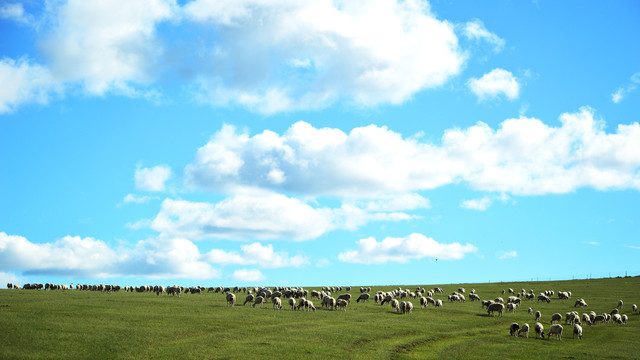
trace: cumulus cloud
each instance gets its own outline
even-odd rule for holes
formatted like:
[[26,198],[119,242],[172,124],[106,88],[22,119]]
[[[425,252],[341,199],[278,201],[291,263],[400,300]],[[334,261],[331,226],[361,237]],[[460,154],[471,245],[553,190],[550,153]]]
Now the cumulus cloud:
[[463,201],[460,206],[463,208],[467,209],[483,211],[487,209],[491,205],[492,201],[490,197],[486,196],[485,197],[478,199],[472,199]]
[[137,189],[149,191],[165,191],[165,182],[170,178],[171,174],[171,169],[166,166],[155,166],[151,168],[137,168],[134,177],[135,181],[135,185]]
[[233,272],[233,273],[230,277],[231,280],[246,282],[255,282],[262,281],[266,280],[266,276],[259,270],[241,269]]
[[241,253],[225,251],[220,249],[214,249],[205,254],[204,258],[210,263],[226,265],[227,264],[252,265],[257,265],[266,268],[299,267],[309,263],[308,258],[301,255],[296,255],[291,257],[285,252],[275,252],[272,245],[263,246],[258,242],[241,246]]
[[[402,195],[462,182],[467,183],[472,189],[505,194],[528,195],[571,192],[583,187],[599,189],[640,189],[640,124],[618,125],[614,132],[605,132],[605,123],[594,118],[594,111],[583,107],[578,112],[561,114],[559,126],[549,126],[537,118],[525,117],[504,120],[496,130],[481,122],[465,129],[453,128],[445,131],[439,142],[422,142],[415,138],[406,138],[386,127],[370,126],[354,128],[348,133],[332,128],[316,128],[305,122],[295,123],[281,135],[268,130],[252,136],[246,133],[237,133],[234,127],[226,125],[198,150],[193,162],[185,167],[185,181],[189,186],[203,190],[236,192],[239,187],[266,189],[273,191],[314,196],[336,196],[348,198],[381,199],[372,201],[368,206],[372,209],[380,208],[385,201],[393,209],[389,196],[406,196],[415,207],[427,207],[428,201],[418,195]],[[279,174],[274,182],[274,173]]]
[[496,98],[503,95],[512,100],[517,98],[519,94],[519,90],[520,86],[517,80],[510,71],[497,68],[477,79],[472,77],[467,84],[469,88],[480,100],[484,100],[492,98]]
[[516,251],[514,250],[512,251],[500,251],[495,255],[500,259],[510,259],[518,257],[518,255]]
[[415,233],[403,238],[387,237],[379,242],[372,237],[359,240],[356,244],[357,250],[347,251],[341,253],[337,256],[343,262],[367,264],[381,264],[391,262],[406,263],[412,260],[426,258],[430,258],[446,260],[457,260],[461,259],[468,253],[477,251],[477,248],[471,244],[467,244],[463,245],[459,243],[443,244],[436,241],[421,234]]
[[617,104],[618,103],[628,96],[628,94],[635,90],[640,83],[640,72],[636,72],[631,76],[629,84],[625,87],[621,87],[616,90],[611,96],[613,102]]
[[62,91],[62,87],[57,83],[48,69],[40,65],[33,63],[29,58],[21,58],[16,61],[7,57],[0,59],[0,82],[2,85],[0,88],[0,114],[12,112],[19,106],[26,103],[32,103],[47,104],[51,98]]
[[345,204],[338,208],[319,207],[315,208],[299,199],[272,193],[265,194],[237,195],[225,199],[215,204],[209,203],[167,199],[163,201],[161,210],[151,222],[142,222],[140,226],[147,226],[167,236],[184,237],[191,239],[218,238],[243,240],[250,239],[279,239],[299,241],[314,239],[330,231],[337,229],[346,229],[353,230],[371,221],[398,221],[412,219],[409,214],[394,212],[369,212],[352,205]]
[[138,203],[136,204],[146,203],[155,198],[148,196],[143,196],[132,194],[128,194],[123,198],[122,202],[125,203]]
[[102,278],[117,276],[138,276],[148,278],[190,278],[205,279],[219,277],[219,271],[203,260],[198,248],[189,240],[176,238],[156,238],[140,241],[131,248],[113,248],[104,242],[90,237],[66,236],[53,242],[40,244],[31,242],[24,237],[0,232],[0,270],[20,272],[26,275],[52,274],[61,276]]
[[[38,42],[43,56],[40,67],[52,76],[54,84],[63,88],[81,89],[85,95],[96,96],[112,94],[156,99],[164,86],[179,77],[196,100],[220,106],[239,105],[264,114],[325,107],[337,100],[362,106],[403,103],[418,91],[439,86],[460,72],[466,58],[451,23],[438,19],[431,13],[427,1],[355,1],[339,3],[304,0],[299,1],[225,0],[194,0],[182,5],[174,0],[146,0],[124,3],[113,0],[96,2],[74,0],[48,3],[42,9]],[[36,95],[51,92],[47,85],[22,82],[12,85],[17,93],[29,95],[13,106],[40,100]],[[24,23],[31,17],[20,4],[5,4],[0,9],[0,16]],[[0,97],[0,103],[10,102]]]
[[494,52],[500,52],[505,45],[505,41],[501,38],[495,34],[487,30],[482,21],[478,19],[474,19],[473,21],[468,22],[464,25],[462,33],[466,37],[470,39],[478,41],[480,40],[485,41],[494,46]]

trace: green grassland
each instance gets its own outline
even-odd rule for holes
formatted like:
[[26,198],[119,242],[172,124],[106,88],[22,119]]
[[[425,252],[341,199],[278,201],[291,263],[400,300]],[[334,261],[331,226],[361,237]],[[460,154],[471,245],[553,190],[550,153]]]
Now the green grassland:
[[[351,290],[354,297],[346,312],[321,309],[319,300],[313,299],[318,311],[312,312],[273,309],[270,302],[260,309],[242,305],[246,294],[238,293],[239,305],[229,308],[222,293],[184,294],[181,298],[149,293],[104,293],[84,291],[0,290],[0,359],[44,359],[63,358],[86,359],[172,358],[189,359],[236,359],[288,359],[292,358],[397,359],[453,358],[476,359],[493,357],[504,359],[572,358],[577,359],[640,358],[640,316],[631,312],[631,303],[640,304],[640,277],[562,281],[473,284],[418,284],[428,289],[440,285],[446,294],[436,294],[435,298],[444,300],[443,308],[420,308],[418,299],[410,299],[414,304],[413,314],[395,314],[390,307],[377,305],[372,298],[369,303],[356,303],[360,284]],[[566,324],[562,341],[535,339],[534,318],[526,312],[529,307],[541,311],[543,324],[548,332],[551,314],[558,312],[564,315],[568,311],[609,313],[620,298],[625,302],[622,312],[630,317],[627,325],[611,324],[583,325],[584,335],[582,340],[572,339],[571,325]],[[514,313],[505,313],[503,318],[488,316],[477,302],[449,303],[446,296],[460,286],[470,291],[473,287],[483,300],[502,296],[502,289],[533,289],[536,295],[545,290],[556,291],[550,303],[523,300],[521,307]],[[508,328],[512,322],[529,323],[531,330],[529,339],[510,337]],[[590,307],[574,309],[574,301],[583,297]],[[559,300],[556,292],[572,291],[571,300]],[[379,290],[387,291],[399,286],[372,286],[372,294]],[[415,291],[416,284],[401,286]]]

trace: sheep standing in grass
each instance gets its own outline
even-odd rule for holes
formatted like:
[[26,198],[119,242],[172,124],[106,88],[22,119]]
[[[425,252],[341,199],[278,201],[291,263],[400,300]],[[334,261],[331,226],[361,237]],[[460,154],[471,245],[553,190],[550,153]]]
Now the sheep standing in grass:
[[344,311],[346,311],[346,306],[347,308],[348,302],[344,299],[337,299],[336,302],[336,306]]
[[623,324],[627,324],[628,318],[629,317],[625,314],[624,313],[621,317],[621,320]]
[[563,327],[559,324],[553,324],[555,325],[551,325],[550,329],[547,335],[549,340],[550,338],[551,340],[551,335],[556,335],[557,340],[561,340],[563,329]]
[[637,306],[636,304],[632,304],[632,312],[635,312],[633,313],[637,312]]
[[621,309],[623,306],[623,300],[619,300],[617,306],[618,309]]
[[234,294],[229,292],[227,292],[226,297],[226,299],[228,306],[233,307],[234,307],[236,300],[236,298]]
[[544,327],[541,323],[537,322],[536,323],[534,326],[534,329],[536,333],[536,338],[538,338],[540,336],[543,340],[544,336]]
[[280,309],[282,308],[282,304],[281,299],[280,297],[272,297],[273,307],[274,308]]
[[261,309],[263,304],[264,304],[265,298],[264,296],[257,296],[254,301],[253,305],[251,305],[255,308],[257,306],[259,306]]
[[370,294],[366,293],[364,293],[360,295],[356,301],[356,302],[363,301],[363,303],[368,301],[370,297]]
[[533,310],[530,306],[528,309],[528,313],[529,315],[533,314]]
[[540,321],[541,316],[541,312],[540,311],[536,311],[535,316],[535,321]]
[[291,310],[295,310],[295,299],[292,297],[291,296],[288,300],[289,305],[291,308]]
[[621,315],[616,313],[616,314],[613,315],[612,320],[616,323],[621,324],[622,322]]
[[573,325],[573,337],[575,338],[576,334],[578,337],[578,339],[582,339],[582,327],[578,324],[577,323]]
[[520,335],[520,333],[523,333],[523,337],[525,338],[529,338],[528,337],[529,330],[530,328],[528,323],[524,323],[518,332],[518,338]]
[[253,294],[250,294],[246,296],[245,301],[243,304],[243,306],[247,304],[245,303],[249,303],[251,304],[254,300],[255,298]]
[[560,322],[562,319],[562,315],[559,313],[554,313],[551,318],[551,322],[549,323],[553,324],[554,321],[556,321]]
[[428,305],[427,299],[424,297],[420,297],[420,306],[424,308],[426,308]]
[[513,336],[518,336],[518,332],[520,328],[520,327],[518,323],[512,323],[510,326],[510,335]]
[[499,315],[499,317],[502,317],[503,315],[504,308],[505,306],[503,304],[499,303],[493,303],[487,307],[487,311],[489,315],[493,315],[493,313],[497,311]]
[[392,308],[393,308],[395,312],[399,312],[400,310],[400,305],[398,301],[399,300],[393,299],[390,304]]
[[443,304],[442,300],[438,299],[439,300],[436,300],[434,305],[436,306],[434,307],[442,307],[443,305]]

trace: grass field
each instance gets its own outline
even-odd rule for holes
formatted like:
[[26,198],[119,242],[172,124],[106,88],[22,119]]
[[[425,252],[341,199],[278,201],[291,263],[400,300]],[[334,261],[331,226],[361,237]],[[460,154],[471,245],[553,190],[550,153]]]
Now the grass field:
[[[324,358],[365,359],[486,358],[490,357],[520,359],[564,358],[587,359],[625,358],[640,359],[640,316],[631,312],[631,303],[640,304],[640,277],[563,281],[441,285],[418,284],[428,289],[440,285],[446,293],[435,295],[444,301],[443,308],[420,308],[418,299],[412,299],[414,309],[412,314],[403,315],[395,313],[386,305],[356,303],[360,284],[351,290],[354,297],[346,312],[321,309],[319,300],[314,299],[318,312],[273,310],[270,302],[261,309],[242,305],[245,294],[238,294],[239,306],[227,307],[223,294],[185,294],[180,298],[164,295],[119,292],[107,294],[86,291],[0,290],[0,359],[42,359],[63,358],[86,359],[170,358],[191,359],[229,358],[306,359]],[[625,302],[622,312],[630,317],[627,325],[609,324],[583,325],[584,335],[583,340],[573,339],[571,328],[567,323],[562,341],[535,339],[533,315],[527,315],[528,306],[542,312],[542,322],[548,332],[551,314],[574,311],[573,303],[583,297],[590,306],[585,309],[577,309],[580,313],[594,311],[599,314],[612,311],[620,298]],[[545,290],[572,291],[571,300],[559,300],[555,294],[550,304],[526,300],[515,313],[505,313],[503,318],[488,316],[478,302],[449,303],[445,297],[460,286],[475,290],[483,300],[502,296],[501,291],[510,287],[517,291],[533,289],[537,294]],[[512,322],[529,323],[531,330],[529,339],[510,337],[508,328]],[[398,286],[372,286],[372,293],[394,289]],[[416,285],[402,285],[415,291]]]

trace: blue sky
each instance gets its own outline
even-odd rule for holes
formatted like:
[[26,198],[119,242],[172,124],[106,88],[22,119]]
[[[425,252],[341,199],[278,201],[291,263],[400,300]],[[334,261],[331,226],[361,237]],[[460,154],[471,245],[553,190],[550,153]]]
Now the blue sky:
[[218,285],[348,285],[415,284],[562,279],[639,274],[640,96],[640,6],[635,1],[486,1],[211,1],[142,0],[137,2],[3,1],[0,6],[0,283],[15,282]]

